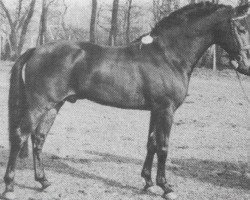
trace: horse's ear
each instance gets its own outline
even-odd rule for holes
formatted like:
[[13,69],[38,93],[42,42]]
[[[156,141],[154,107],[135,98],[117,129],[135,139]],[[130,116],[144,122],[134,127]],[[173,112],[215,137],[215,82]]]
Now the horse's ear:
[[238,16],[244,15],[247,14],[248,10],[250,6],[250,3],[246,3],[248,4],[241,5],[236,7],[235,10],[235,15]]

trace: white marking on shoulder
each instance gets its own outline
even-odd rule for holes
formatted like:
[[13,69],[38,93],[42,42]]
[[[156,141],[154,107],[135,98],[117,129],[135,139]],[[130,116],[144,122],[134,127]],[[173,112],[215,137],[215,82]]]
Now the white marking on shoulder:
[[25,63],[22,69],[22,79],[25,84],[25,75],[26,65]]
[[140,41],[144,44],[151,44],[153,41],[153,37],[149,35],[145,36],[141,39],[142,40]]

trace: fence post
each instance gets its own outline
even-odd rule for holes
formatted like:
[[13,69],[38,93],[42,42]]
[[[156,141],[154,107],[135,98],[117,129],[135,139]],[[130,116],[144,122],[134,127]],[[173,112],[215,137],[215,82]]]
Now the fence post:
[[0,60],[2,60],[2,36],[0,34]]
[[[247,166],[246,173],[250,180],[250,134],[248,134],[247,143]],[[248,105],[248,119],[247,117],[249,123],[250,120],[250,109]],[[248,125],[249,127],[248,126],[248,131],[250,131],[250,125]]]
[[216,72],[217,70],[217,68],[216,63],[217,65],[216,60],[217,62],[216,53],[216,45],[213,45],[213,71]]

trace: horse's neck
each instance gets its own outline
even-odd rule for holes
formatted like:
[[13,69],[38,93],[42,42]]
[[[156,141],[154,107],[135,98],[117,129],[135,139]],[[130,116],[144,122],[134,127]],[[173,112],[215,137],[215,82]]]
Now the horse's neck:
[[189,58],[189,65],[193,68],[208,48],[213,44],[213,40],[212,36],[208,35],[203,36],[197,37],[189,44],[191,44],[189,48],[188,53],[190,55],[186,56]]
[[176,48],[174,48],[173,53],[177,55],[183,63],[183,60],[186,64],[186,68],[191,72],[195,66],[196,64],[208,48],[214,43],[212,34],[206,33],[208,34],[203,34],[195,37],[195,36],[187,38],[188,37],[183,37],[179,39],[176,39],[176,43],[174,44]]

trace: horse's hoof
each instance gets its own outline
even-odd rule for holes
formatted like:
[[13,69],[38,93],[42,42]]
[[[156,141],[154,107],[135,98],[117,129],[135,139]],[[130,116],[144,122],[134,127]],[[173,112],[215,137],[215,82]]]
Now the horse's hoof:
[[42,186],[42,190],[44,190],[50,186],[51,186],[52,183],[48,181],[44,181],[42,184],[41,182]]
[[4,192],[2,195],[3,198],[7,200],[15,200],[16,198],[16,196],[14,192]]
[[147,183],[142,190],[143,191],[145,192],[148,191],[149,188],[153,186],[153,183],[151,182],[149,183]]
[[173,192],[169,192],[171,193],[163,194],[163,198],[165,198],[167,200],[173,200],[177,199],[177,195]]

